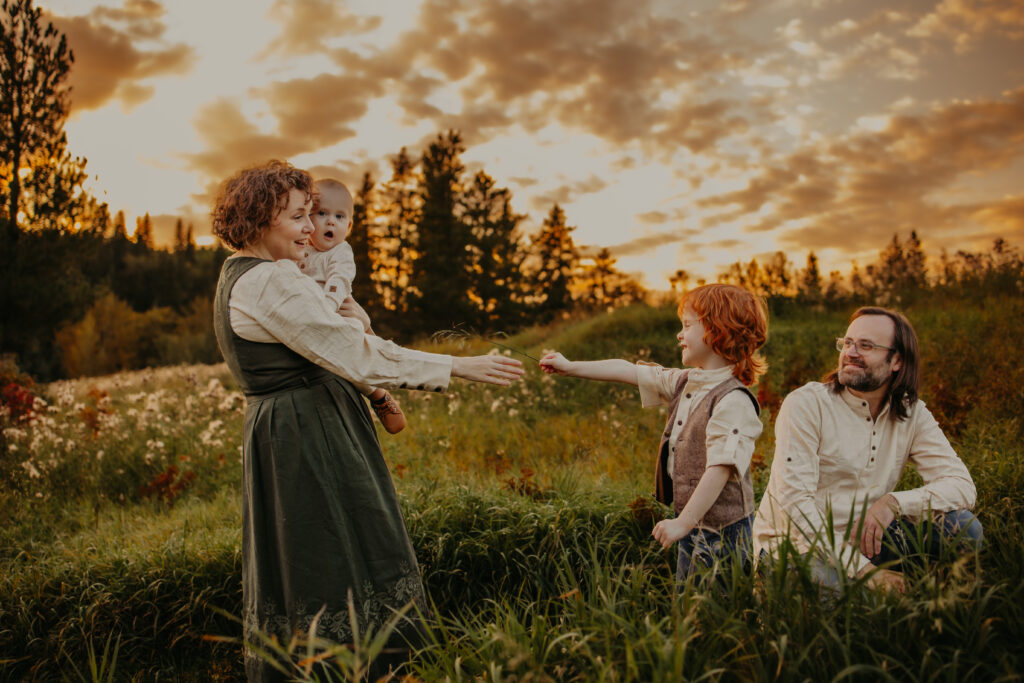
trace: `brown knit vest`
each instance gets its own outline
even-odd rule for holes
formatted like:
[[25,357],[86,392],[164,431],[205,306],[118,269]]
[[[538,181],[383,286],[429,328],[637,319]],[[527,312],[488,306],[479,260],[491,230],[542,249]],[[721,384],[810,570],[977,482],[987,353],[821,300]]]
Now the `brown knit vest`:
[[[675,514],[679,514],[689,500],[706,469],[706,428],[716,405],[726,394],[740,389],[751,399],[756,413],[761,412],[756,397],[734,376],[714,387],[692,410],[675,443],[674,470],[670,478],[666,467],[673,421],[686,387],[688,372],[679,379],[668,413],[668,421],[662,438],[656,465],[656,498],[665,505],[674,504]],[[730,478],[718,498],[699,523],[699,526],[721,529],[750,515],[754,510],[754,499],[749,467],[739,481]]]

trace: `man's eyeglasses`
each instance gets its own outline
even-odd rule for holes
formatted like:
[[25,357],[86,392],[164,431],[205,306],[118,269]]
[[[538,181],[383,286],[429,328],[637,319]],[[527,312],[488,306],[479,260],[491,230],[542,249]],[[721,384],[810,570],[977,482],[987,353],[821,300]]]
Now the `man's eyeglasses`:
[[855,340],[848,338],[836,338],[836,349],[841,352],[854,345],[859,354],[867,354],[876,349],[883,349],[889,351],[893,350],[892,347],[883,346],[866,340]]

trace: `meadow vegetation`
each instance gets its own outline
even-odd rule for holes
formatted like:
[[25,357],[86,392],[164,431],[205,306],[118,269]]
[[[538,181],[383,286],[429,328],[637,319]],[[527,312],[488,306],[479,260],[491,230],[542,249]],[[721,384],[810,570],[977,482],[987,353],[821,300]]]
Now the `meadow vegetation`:
[[[663,551],[649,536],[653,523],[669,512],[652,498],[653,457],[665,416],[662,410],[642,410],[632,388],[545,376],[523,355],[529,377],[509,390],[454,382],[450,394],[399,393],[410,426],[397,437],[380,432],[436,617],[411,669],[417,680],[502,680],[1019,680],[1022,674],[1024,530],[1024,371],[1016,350],[1024,330],[1024,298],[1011,296],[958,303],[922,300],[907,311],[922,338],[924,397],[975,477],[987,544],[981,554],[913,572],[905,595],[880,595],[853,581],[836,594],[822,595],[797,557],[770,570],[726,576],[727,592],[692,581],[676,596],[673,587],[674,551]],[[33,386],[8,363],[0,369],[7,388],[0,458],[0,678],[7,680],[235,680],[242,677],[236,616],[240,611],[240,435],[244,401],[223,365],[188,365]],[[527,330],[494,346],[479,338],[454,336],[426,347],[436,351],[524,353],[537,358],[548,348],[582,360],[613,357],[677,364],[675,309],[635,306]],[[791,311],[774,314],[766,354],[772,367],[758,388],[766,428],[752,465],[758,497],[765,486],[773,452],[772,422],[786,392],[826,372],[836,360],[832,340],[845,329],[847,313]],[[371,632],[355,647],[334,652],[340,670],[356,671],[379,645]],[[291,667],[301,677],[306,644],[295,642]]]

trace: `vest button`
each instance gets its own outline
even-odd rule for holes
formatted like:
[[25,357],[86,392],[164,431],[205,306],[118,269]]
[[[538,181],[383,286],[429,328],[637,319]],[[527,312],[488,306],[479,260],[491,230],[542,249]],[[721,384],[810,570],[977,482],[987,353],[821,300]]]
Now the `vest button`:
[[680,419],[678,422],[677,420],[677,425],[681,426],[683,423]]
[[685,396],[687,399],[691,398],[691,394],[690,393],[686,393],[688,394],[685,394]]
[[738,429],[733,429],[732,432],[733,434],[737,434],[738,433]]

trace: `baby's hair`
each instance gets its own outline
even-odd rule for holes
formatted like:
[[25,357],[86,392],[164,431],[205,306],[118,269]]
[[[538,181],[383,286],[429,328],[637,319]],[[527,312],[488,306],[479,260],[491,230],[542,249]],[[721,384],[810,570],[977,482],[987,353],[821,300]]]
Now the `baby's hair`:
[[323,189],[342,190],[347,193],[351,198],[351,192],[347,186],[341,181],[331,178],[321,178],[314,181],[315,192],[313,199],[313,210],[319,209],[319,192]]
[[214,234],[230,247],[237,250],[256,241],[264,230],[270,225],[277,213],[286,207],[290,190],[296,189],[305,193],[307,202],[312,199],[315,191],[311,176],[305,171],[279,160],[272,160],[263,164],[245,169],[226,180],[221,187],[212,213]]
[[766,304],[762,298],[739,286],[723,284],[709,284],[691,290],[682,297],[678,307],[678,312],[681,318],[687,304],[696,313],[705,329],[703,340],[717,354],[735,366],[733,373],[744,385],[752,385],[768,368],[763,358],[755,352],[767,341],[768,314]]

